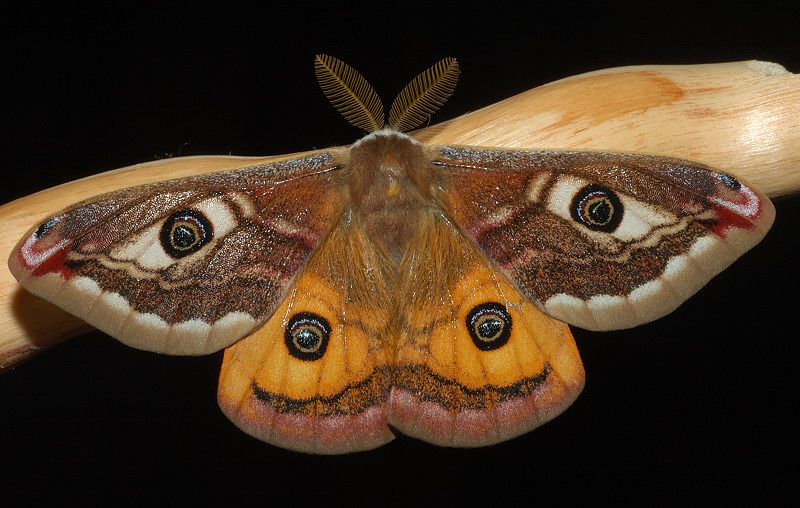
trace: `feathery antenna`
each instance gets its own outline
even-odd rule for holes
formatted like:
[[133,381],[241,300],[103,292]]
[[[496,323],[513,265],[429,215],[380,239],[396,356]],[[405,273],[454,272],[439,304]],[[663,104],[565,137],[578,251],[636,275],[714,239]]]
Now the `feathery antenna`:
[[360,73],[345,63],[328,55],[317,55],[315,59],[315,71],[317,79],[325,95],[332,104],[344,117],[351,124],[369,133],[381,129],[384,125],[384,111],[382,102],[373,88]]
[[[367,132],[373,132],[384,127],[384,109],[379,97],[372,87],[361,74],[345,63],[328,55],[317,55],[315,59],[315,71],[317,79],[325,95],[332,104],[345,118],[351,124]],[[388,127],[403,132],[416,128],[428,120],[435,111],[450,97],[457,83],[459,72],[458,62],[453,58],[445,58],[416,77],[406,85],[394,101],[391,108]]]
[[440,61],[416,77],[403,88],[392,104],[389,116],[389,126],[401,132],[405,132],[420,126],[429,119],[436,110],[443,105],[452,94],[458,81],[459,71],[458,62],[453,58],[447,58]]

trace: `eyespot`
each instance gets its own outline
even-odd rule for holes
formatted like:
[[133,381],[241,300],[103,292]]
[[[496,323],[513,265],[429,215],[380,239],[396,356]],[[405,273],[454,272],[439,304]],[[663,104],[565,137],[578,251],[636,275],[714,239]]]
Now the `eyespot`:
[[209,242],[213,237],[213,227],[205,215],[195,210],[186,209],[173,213],[163,224],[160,234],[160,242],[165,252],[174,259],[179,259],[197,251]]
[[284,341],[291,356],[304,361],[313,361],[322,358],[326,351],[331,332],[330,324],[324,317],[308,312],[301,312],[291,317],[284,331]]
[[496,302],[487,302],[473,308],[466,317],[466,324],[469,335],[477,348],[482,351],[489,351],[498,349],[507,343],[510,337],[512,326],[512,320],[505,306]]
[[600,185],[593,184],[582,188],[575,194],[570,207],[570,211],[572,218],[592,230],[610,233],[615,231],[623,218],[623,206],[615,193]]

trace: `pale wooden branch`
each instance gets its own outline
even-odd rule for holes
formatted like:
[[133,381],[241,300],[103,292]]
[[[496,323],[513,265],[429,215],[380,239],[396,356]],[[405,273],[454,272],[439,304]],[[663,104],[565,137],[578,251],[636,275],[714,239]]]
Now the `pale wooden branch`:
[[[687,66],[644,66],[609,69],[576,76],[545,85],[459,118],[415,132],[414,136],[427,144],[455,144],[524,148],[585,149],[652,152],[699,160],[748,180],[774,198],[800,192],[800,75],[791,74],[775,63],[749,62]],[[106,191],[147,182],[253,165],[286,156],[258,158],[226,157],[200,157],[178,158],[137,165],[71,182],[17,200],[0,207],[0,221],[5,234],[0,241],[0,257],[5,260],[18,239],[44,217],[72,203]],[[88,325],[22,290],[3,263],[0,274],[0,371],[41,349],[91,329]]]
[[682,66],[642,66],[608,69],[576,76],[538,87],[485,108],[427,129],[417,137],[428,144],[460,144],[514,148],[547,148],[648,152],[698,160],[743,178],[773,198],[800,193],[800,75],[790,73],[775,63],[749,61],[731,63]]

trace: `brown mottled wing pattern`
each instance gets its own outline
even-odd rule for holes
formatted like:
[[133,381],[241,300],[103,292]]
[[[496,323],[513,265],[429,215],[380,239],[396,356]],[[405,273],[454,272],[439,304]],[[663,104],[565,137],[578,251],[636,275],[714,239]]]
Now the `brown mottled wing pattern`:
[[743,182],[695,162],[648,155],[608,153],[488,150],[463,147],[439,147],[435,162],[440,169],[448,213],[485,253],[531,301],[552,316],[585,328],[599,330],[633,327],[669,313],[763,237],[773,221],[775,211],[768,199]]
[[343,210],[336,169],[340,168],[336,152],[321,152],[272,164],[135,187],[106,194],[72,206],[47,219],[20,242],[8,262],[12,272],[29,291],[55,303],[129,345],[143,349],[176,354],[205,354],[232,344],[270,316],[303,265]]

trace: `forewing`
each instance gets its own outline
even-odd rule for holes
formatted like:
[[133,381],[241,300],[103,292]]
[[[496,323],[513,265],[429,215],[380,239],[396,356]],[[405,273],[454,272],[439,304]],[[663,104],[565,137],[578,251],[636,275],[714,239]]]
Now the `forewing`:
[[744,182],[699,163],[658,156],[613,153],[509,151],[459,147],[439,147],[435,156],[444,192],[445,208],[458,225],[533,303],[552,316],[587,329],[603,330],[633,327],[668,314],[717,274],[763,238],[774,220],[774,208],[768,199]]
[[337,172],[341,165],[336,152],[321,152],[272,164],[145,185],[102,195],[72,206],[43,221],[19,242],[8,259],[11,271],[27,290],[56,304],[125,343],[141,349],[174,354],[205,354],[232,344],[270,316],[284,296],[286,290],[343,210]]

